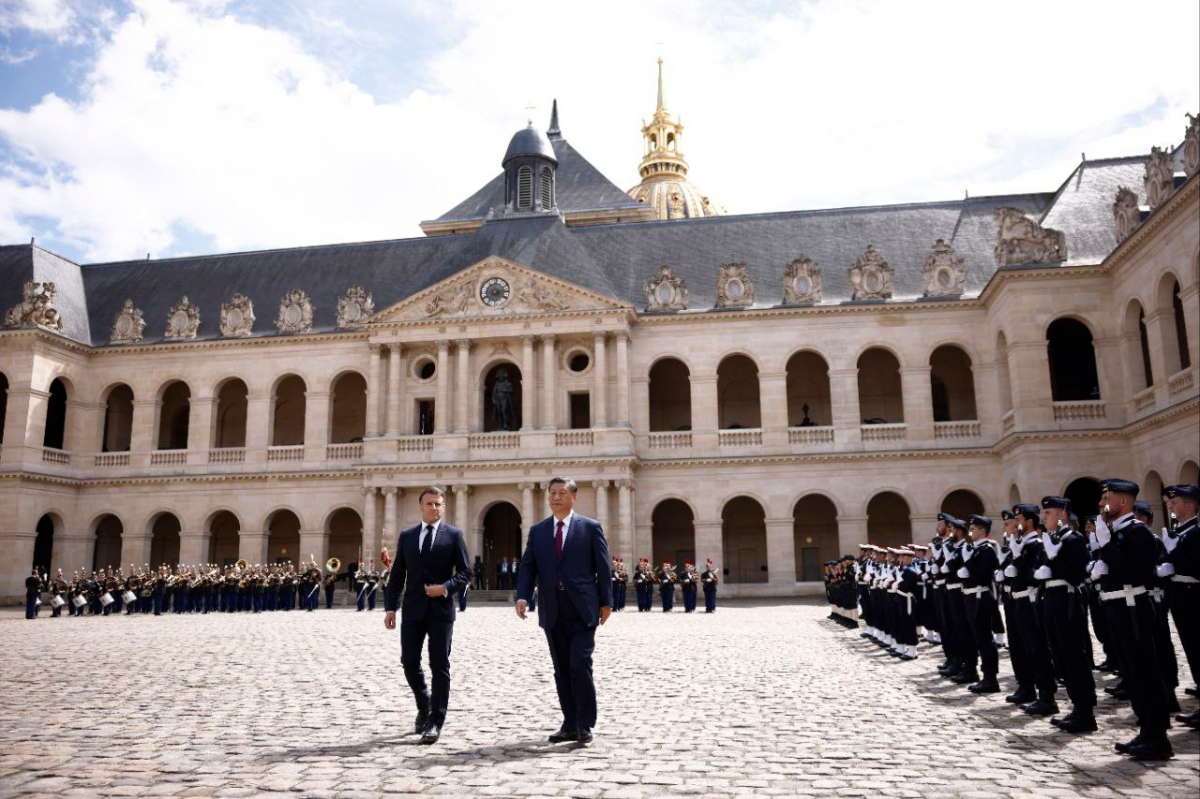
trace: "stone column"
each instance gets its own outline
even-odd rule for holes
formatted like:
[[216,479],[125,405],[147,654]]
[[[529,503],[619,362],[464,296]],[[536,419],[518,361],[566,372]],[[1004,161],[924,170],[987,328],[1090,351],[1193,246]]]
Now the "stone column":
[[455,382],[455,415],[456,419],[455,432],[460,433],[466,433],[470,431],[469,410],[469,398],[471,393],[470,378],[470,350],[473,343],[467,339],[460,339],[455,342],[457,351],[457,374]]
[[607,480],[593,481],[595,493],[596,518],[601,524],[607,535],[610,529],[609,520],[609,512],[608,489],[611,482]]
[[381,354],[382,350],[382,345],[372,342],[369,346],[369,359],[365,434],[365,438],[379,437],[380,433],[380,394],[383,393],[382,364]]
[[1184,322],[1186,330],[1186,336],[1191,368],[1195,368],[1200,361],[1200,284],[1189,281],[1189,285],[1185,287],[1181,286],[1180,299],[1184,312]]
[[[697,565],[701,566],[710,557],[714,562],[714,567],[720,576],[723,565],[723,524],[721,520],[711,521],[698,521],[694,521],[695,545]],[[720,581],[724,581],[723,574]],[[645,555],[650,556],[650,552]]]
[[331,396],[330,392],[307,390],[305,394],[305,429],[304,440],[306,451],[306,461],[325,461],[330,432]]
[[632,556],[635,546],[636,531],[634,518],[633,497],[633,479],[628,479],[617,480],[618,494],[618,534],[615,541],[610,541],[610,549],[618,556],[629,560]]
[[717,390],[717,375],[697,375],[693,374],[690,381],[691,393],[691,406],[694,446],[702,446],[696,436],[705,436],[710,439],[709,446],[717,445],[717,433],[719,422]]
[[606,351],[607,347],[607,334],[603,332],[595,332],[593,339],[593,367],[592,428],[608,427],[607,405],[608,383]]
[[545,334],[541,336],[542,341],[543,361],[542,377],[543,381],[543,398],[541,418],[541,428],[547,430],[554,430],[557,426],[556,399],[556,378],[557,368],[555,352],[556,335],[552,334]]
[[450,415],[449,400],[449,352],[450,342],[446,340],[440,340],[436,342],[438,351],[436,381],[435,414],[435,434],[445,434],[450,427],[448,423]]
[[527,482],[517,484],[522,493],[521,509],[522,523],[527,538],[529,529],[534,523],[538,516],[535,506],[534,491],[536,486],[534,483]]
[[482,554],[482,532],[477,528],[473,528],[470,522],[469,496],[472,488],[468,485],[457,484],[452,487],[455,497],[454,515],[455,519],[455,525],[461,529],[468,538],[467,545],[471,563],[475,554]]
[[[998,381],[995,376],[996,368],[993,364],[971,364],[971,370],[976,406],[976,420],[998,432],[1002,413],[998,390],[993,390],[989,387],[998,385]],[[994,433],[984,437],[991,439],[999,437]]]
[[329,556],[328,551],[329,538],[323,529],[313,530],[303,530],[299,530],[299,550],[291,559],[294,564],[308,562],[310,558],[314,559],[320,568],[324,569],[324,565]]
[[521,430],[536,430],[536,390],[537,384],[535,370],[534,336],[525,334],[522,338],[522,385]]
[[621,332],[616,335],[617,351],[617,407],[616,426],[621,427],[630,427],[630,385],[629,348],[630,338],[627,333]]
[[[1123,370],[1120,365],[1121,361],[1120,336],[1095,339],[1093,343],[1097,369],[1097,380],[1101,399],[1106,402],[1110,420],[1120,422],[1112,417],[1116,406],[1123,402],[1130,401],[1137,390],[1134,383],[1123,381]],[[1152,369],[1154,373],[1155,383],[1165,385],[1168,377],[1164,352],[1152,344],[1150,348]],[[1148,335],[1151,334],[1148,317]]]
[[[81,452],[90,441],[87,434],[88,422],[96,418],[98,409],[102,406],[72,398],[67,401],[66,423],[64,434],[63,452]],[[98,424],[102,425],[103,416],[101,410]],[[93,422],[93,428],[98,423]]]
[[796,556],[794,534],[794,518],[766,518],[766,524],[768,579],[769,585],[782,587],[795,585],[796,580]]
[[[394,538],[397,531],[398,489],[394,486],[387,486],[382,489],[384,497],[384,516],[382,528],[380,535],[381,546]],[[372,557],[378,557],[380,549],[372,551]]]
[[[6,460],[19,457],[19,448],[23,445],[41,447],[44,435],[44,421],[36,440],[31,431],[32,423],[31,408],[35,391],[26,387],[21,387],[10,383],[7,393],[7,401],[3,435],[4,447],[12,453]],[[44,410],[44,399],[37,402]],[[24,575],[20,575],[23,584]]]
[[364,498],[362,515],[363,523],[362,546],[364,559],[370,559],[367,553],[378,552],[381,547],[381,535],[377,524],[376,487],[368,486],[361,489]]
[[861,415],[858,388],[858,368],[846,369],[830,369],[829,374],[831,397],[831,413],[836,443],[857,443],[861,441]]
[[774,432],[785,431],[788,427],[788,402],[787,397],[786,372],[764,372],[759,374],[761,427],[765,430]]
[[199,454],[201,463],[207,463],[207,453],[211,448],[215,438],[218,401],[216,397],[211,395],[191,396],[189,403],[188,449]]
[[140,534],[122,534],[122,543],[121,561],[123,566],[127,566],[132,563],[140,567],[149,563],[152,537],[144,533]]
[[240,530],[239,535],[239,557],[245,559],[250,565],[266,563],[267,551],[269,536],[268,531],[254,531]]
[[402,346],[399,342],[389,346],[388,394],[386,431],[389,437],[395,437],[400,436],[404,426],[401,418],[403,377],[405,369]]
[[[146,399],[140,400],[134,399],[133,404],[133,413],[130,446],[130,452],[146,452],[157,449],[157,430],[161,411],[162,401],[155,399]],[[100,446],[95,447],[92,451],[101,452],[103,441],[103,420],[98,426]]]
[[[1050,423],[1054,420],[1046,341],[1040,337],[1035,339],[1010,341],[1009,350],[1010,379],[1016,426],[1035,426]],[[1018,326],[1013,333],[1024,335],[1024,329]]]
[[858,554],[860,544],[871,543],[868,538],[867,516],[841,516],[837,519],[838,525],[838,532],[839,554]]
[[916,366],[902,367],[900,371],[901,377],[903,409],[907,441],[933,441],[933,423],[931,367],[928,363]]
[[209,545],[211,534],[203,531],[182,531],[180,535],[180,547],[179,564],[184,565],[189,565],[208,562]]
[[246,424],[245,447],[248,452],[262,452],[262,460],[266,459],[265,451],[270,442],[272,422],[270,410],[273,398],[270,394],[252,393],[247,396],[247,415]]

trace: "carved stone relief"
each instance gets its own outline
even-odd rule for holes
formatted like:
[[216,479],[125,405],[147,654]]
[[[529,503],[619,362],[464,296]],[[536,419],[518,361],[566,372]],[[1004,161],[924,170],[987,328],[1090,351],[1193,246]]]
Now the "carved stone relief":
[[924,296],[928,297],[941,296],[960,296],[965,293],[967,274],[962,257],[957,255],[951,246],[945,243],[943,239],[938,238],[923,268]]
[[293,289],[282,298],[276,323],[277,328],[280,333],[311,333],[314,310],[310,297],[303,290]]
[[848,271],[849,280],[853,288],[853,300],[890,299],[893,295],[893,270],[874,248],[869,244],[866,251]]
[[184,296],[168,313],[166,329],[164,336],[169,339],[192,339],[196,337],[200,321],[199,309]]
[[143,318],[143,312],[133,306],[132,299],[125,299],[121,312],[116,317],[110,332],[110,343],[128,343],[141,341],[143,337],[143,332],[146,324]]
[[660,269],[658,278],[645,281],[643,289],[647,302],[646,311],[657,311],[662,312],[683,310],[687,308],[688,302],[688,289],[685,281],[675,275],[670,266],[662,265]]
[[721,264],[716,289],[716,308],[744,308],[752,306],[755,300],[754,286],[748,269],[745,263]]
[[1152,212],[1163,204],[1170,196],[1174,190],[1173,167],[1169,153],[1158,147],[1152,147],[1151,152],[1145,163],[1145,175],[1144,179],[1145,195]]
[[1193,176],[1200,168],[1200,115],[1194,116],[1188,113],[1189,124],[1186,130],[1183,146],[1182,157],[1184,169],[1188,177]]
[[252,301],[241,293],[235,293],[228,302],[222,305],[220,317],[220,328],[223,336],[230,337],[245,337],[251,334],[255,319]]
[[533,280],[526,280],[516,294],[516,302],[530,311],[539,312],[550,312],[567,310],[572,304],[569,298],[559,290],[546,286],[541,285]]
[[1045,263],[1066,261],[1067,251],[1064,232],[1044,227],[1027,217],[1022,210],[1011,207],[997,207],[993,213],[997,226],[997,241],[994,252],[997,266],[1020,265],[1030,263]]
[[433,317],[444,315],[462,315],[466,313],[474,295],[473,284],[465,281],[445,288],[426,303],[425,310],[426,316]]
[[48,328],[60,332],[62,328],[61,314],[54,306],[56,288],[53,282],[36,282],[30,281],[23,284],[22,302],[8,310],[5,319],[6,326],[15,327],[31,326]]
[[816,262],[803,255],[787,265],[783,277],[783,298],[785,304],[818,303],[822,300],[821,271]]
[[1129,237],[1140,223],[1140,213],[1136,194],[1131,190],[1125,187],[1120,187],[1117,191],[1116,198],[1112,207],[1114,219],[1116,241],[1120,243]]
[[337,311],[337,328],[342,329],[361,329],[364,325],[366,319],[374,313],[374,307],[373,296],[361,286],[352,286],[347,289],[345,296],[339,297]]

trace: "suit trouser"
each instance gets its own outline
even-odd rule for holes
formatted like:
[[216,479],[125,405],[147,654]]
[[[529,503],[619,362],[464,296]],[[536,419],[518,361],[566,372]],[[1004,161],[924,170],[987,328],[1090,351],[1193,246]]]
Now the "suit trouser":
[[979,656],[982,674],[986,678],[995,678],[998,672],[998,651],[993,636],[993,620],[997,611],[995,598],[987,592],[964,597],[967,616],[973,635],[973,640]]
[[597,713],[597,706],[592,663],[596,627],[587,625],[565,590],[557,590],[558,614],[554,625],[545,631],[553,661],[555,684],[563,717],[563,728],[570,730],[595,727]]
[[1018,689],[1024,688],[1032,691],[1035,680],[1031,665],[1031,660],[1022,635],[1020,633],[1020,627],[1016,605],[1021,600],[1012,600],[1010,593],[1005,593],[1002,602],[1008,630],[1008,651]]
[[1200,585],[1173,582],[1168,585],[1169,608],[1186,657],[1193,682],[1200,685]]
[[1144,594],[1136,597],[1131,608],[1123,598],[1105,601],[1104,606],[1115,644],[1121,657],[1122,669],[1122,684],[1129,690],[1133,709],[1143,732],[1157,735],[1165,732],[1169,725],[1168,693],[1158,662],[1154,639],[1157,622],[1153,599]]
[[1018,624],[1024,647],[1028,655],[1033,679],[1039,698],[1047,700],[1053,700],[1057,691],[1057,686],[1041,610],[1036,599],[1021,598],[1013,600],[1016,606]]
[[[450,685],[450,655],[453,632],[453,621],[407,620],[401,619],[401,659],[406,679],[413,692],[419,710],[428,711],[430,724],[443,726],[447,714]],[[422,663],[422,650],[427,636],[429,641],[428,649],[432,682],[432,694],[427,688]]]
[[1054,661],[1064,680],[1067,694],[1075,709],[1091,712],[1096,703],[1095,682],[1080,630],[1086,631],[1087,619],[1083,609],[1085,602],[1071,586],[1057,586],[1046,589],[1043,604],[1049,642]]

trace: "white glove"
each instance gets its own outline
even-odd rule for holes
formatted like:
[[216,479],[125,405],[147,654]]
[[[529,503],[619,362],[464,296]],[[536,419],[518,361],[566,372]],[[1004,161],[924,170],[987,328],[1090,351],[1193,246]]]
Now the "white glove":
[[1015,565],[1010,564],[1005,568],[1003,572],[1005,576],[1011,578],[1015,578],[1019,575]]
[[964,562],[970,560],[973,554],[974,548],[972,545],[964,545],[962,552]]
[[1042,580],[1049,580],[1052,576],[1052,572],[1048,565],[1043,565],[1036,569],[1033,575],[1035,579]]
[[1167,529],[1163,527],[1162,534],[1162,541],[1167,552],[1169,553],[1174,551],[1178,545],[1179,541],[1179,537],[1170,535]]
[[1104,575],[1108,575],[1109,571],[1107,564],[1103,561],[1097,561],[1093,566],[1091,570],[1091,575],[1094,580],[1099,578]]
[[958,569],[956,573],[959,578],[963,579],[967,579],[971,576],[969,570],[964,567]]
[[1175,574],[1175,568],[1173,564],[1168,562],[1159,565],[1156,570],[1158,577],[1165,578]]
[[1014,557],[1019,557],[1023,548],[1022,542],[1018,539],[1014,539],[1010,547]]
[[933,554],[934,559],[937,559],[941,557],[942,551],[940,544],[934,543],[931,550]]
[[1048,531],[1042,534],[1042,542],[1049,558],[1052,559],[1056,558],[1062,546],[1061,542],[1056,545]]
[[1003,570],[996,570],[994,573],[994,581],[997,583],[1002,583],[1006,576]]
[[1089,546],[1090,550],[1094,552],[1100,548],[1100,545],[1095,532],[1091,532],[1093,533],[1089,533]]
[[949,566],[945,564],[943,564],[940,568],[940,573],[944,574],[948,574],[949,572]]
[[1106,546],[1111,540],[1111,531],[1107,524],[1102,516],[1097,516],[1095,521],[1096,529],[1096,537],[1101,547]]

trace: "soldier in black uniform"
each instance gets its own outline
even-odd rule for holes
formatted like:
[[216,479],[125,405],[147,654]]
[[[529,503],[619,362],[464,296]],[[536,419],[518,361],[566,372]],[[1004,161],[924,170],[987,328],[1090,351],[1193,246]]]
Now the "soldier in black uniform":
[[1101,515],[1096,522],[1096,536],[1100,544],[1099,559],[1093,568],[1092,576],[1100,581],[1101,596],[1119,656],[1123,681],[1128,690],[1140,728],[1139,734],[1130,741],[1116,744],[1117,751],[1139,759],[1166,759],[1174,754],[1166,734],[1170,718],[1167,692],[1158,663],[1154,643],[1156,609],[1146,586],[1156,574],[1157,545],[1154,534],[1133,516],[1133,507],[1139,488],[1136,483],[1121,479],[1110,479],[1101,483]]
[[[1157,621],[1154,638],[1158,663],[1167,689],[1169,712],[1174,713],[1180,710],[1175,694],[1178,686],[1178,664],[1170,631],[1170,625],[1165,582],[1157,574],[1157,566],[1166,560],[1167,554],[1163,540],[1156,535],[1156,572],[1151,582],[1147,584],[1148,592],[1154,601]],[[1153,532],[1153,511],[1147,502],[1139,500],[1134,503],[1134,517]]]
[[963,545],[963,565],[957,574],[962,580],[966,617],[980,660],[982,679],[969,685],[968,691],[978,694],[997,693],[1001,690],[996,678],[998,673],[998,652],[993,636],[992,627],[996,604],[993,588],[994,577],[999,565],[998,546],[990,534],[993,521],[988,517],[976,514],[969,517],[969,533],[972,540]]
[[953,538],[944,548],[947,557],[941,571],[946,576],[947,632],[952,632],[956,654],[957,671],[938,671],[957,684],[969,685],[980,681],[978,670],[978,650],[968,618],[963,588],[963,578],[959,575],[965,563],[967,522],[947,514],[944,518]]
[[678,578],[671,564],[668,560],[664,560],[661,568],[656,575],[659,586],[660,599],[663,612],[671,612],[674,604],[674,586]]
[[1047,561],[1035,571],[1035,577],[1044,582],[1043,614],[1054,664],[1063,678],[1068,696],[1072,704],[1072,712],[1066,716],[1052,718],[1050,722],[1065,732],[1076,733],[1092,732],[1097,729],[1094,712],[1096,701],[1095,684],[1085,643],[1088,633],[1086,599],[1081,593],[1086,577],[1090,555],[1086,536],[1067,525],[1071,502],[1061,496],[1045,496],[1041,501],[1043,525],[1046,529],[1041,538]]
[[[1163,492],[1170,526],[1162,530],[1162,538],[1166,556],[1156,570],[1159,577],[1165,581],[1170,612],[1186,657],[1193,682],[1200,685],[1200,528],[1197,521],[1197,512],[1200,507],[1200,487],[1188,484],[1168,486]],[[1180,714],[1175,717],[1178,722],[1200,730],[1200,710],[1189,714]]]
[[1028,657],[1038,698],[1020,706],[1025,712],[1035,716],[1051,716],[1059,711],[1056,701],[1057,685],[1040,605],[1041,584],[1034,575],[1046,558],[1039,531],[1040,511],[1037,505],[1029,503],[1015,505],[1013,511],[1017,518],[1017,539],[1010,544],[1014,561],[1004,570],[1011,583],[1019,630]]
[[692,613],[696,610],[697,588],[699,580],[698,576],[695,571],[693,561],[685,559],[683,574],[679,577],[682,591],[685,613]]
[[646,612],[650,610],[650,602],[649,595],[651,584],[651,577],[646,558],[640,558],[636,568],[634,577],[636,597],[638,606],[638,612]]
[[32,571],[31,576],[26,578],[25,584],[26,592],[26,607],[25,618],[31,620],[37,618],[40,602],[40,595],[43,585],[43,581],[35,565]]
[[[701,575],[701,580],[705,597],[706,613],[715,613],[716,608],[717,588],[719,581],[719,576],[714,567],[713,560],[710,558],[706,560],[706,569]],[[850,599],[850,606],[853,607],[853,599]]]

